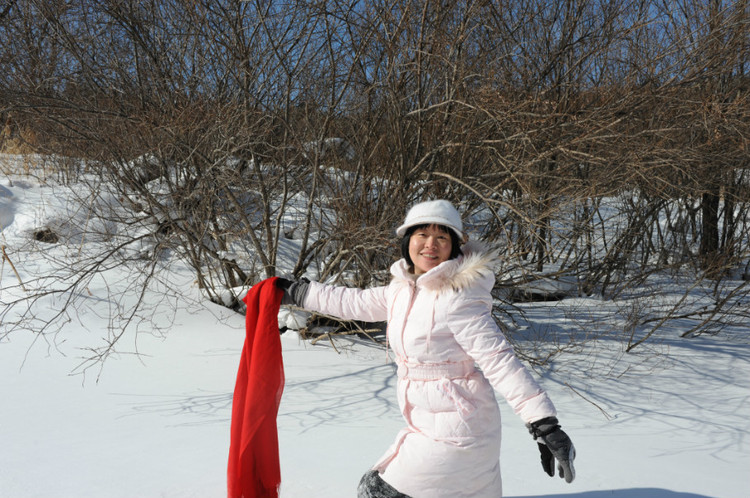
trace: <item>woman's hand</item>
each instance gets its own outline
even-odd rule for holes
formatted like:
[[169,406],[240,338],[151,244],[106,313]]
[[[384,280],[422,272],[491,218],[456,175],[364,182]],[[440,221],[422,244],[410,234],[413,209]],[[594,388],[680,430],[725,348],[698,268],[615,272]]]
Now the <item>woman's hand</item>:
[[575,477],[575,472],[573,462],[576,455],[575,449],[572,442],[566,433],[561,430],[557,418],[553,417],[548,417],[527,425],[529,431],[533,436],[538,445],[541,455],[541,460],[543,468],[548,475],[554,476],[555,472],[554,465],[556,459],[559,476],[569,483],[573,481]]
[[277,278],[275,282],[276,287],[283,291],[283,295],[281,303],[283,305],[294,305],[303,308],[304,302],[308,292],[309,280],[305,278],[294,281],[282,278]]

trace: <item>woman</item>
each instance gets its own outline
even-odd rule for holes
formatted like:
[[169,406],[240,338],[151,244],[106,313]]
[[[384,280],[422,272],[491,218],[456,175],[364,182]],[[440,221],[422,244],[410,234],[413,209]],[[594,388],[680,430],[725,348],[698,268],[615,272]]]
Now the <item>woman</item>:
[[387,336],[398,366],[397,399],[406,424],[388,451],[362,479],[358,489],[359,498],[412,497],[501,497],[500,457],[501,419],[493,388],[503,395],[513,409],[524,421],[539,445],[544,471],[553,476],[555,459],[561,476],[569,483],[574,479],[573,460],[576,453],[569,438],[559,427],[552,402],[517,358],[491,316],[495,256],[477,243],[460,244],[464,237],[461,216],[448,200],[422,202],[412,207],[396,233],[402,238],[402,258],[391,266],[392,280],[388,286],[362,289],[329,286],[314,282],[278,280],[278,284],[285,292],[283,303],[343,318],[374,322],[387,320]]

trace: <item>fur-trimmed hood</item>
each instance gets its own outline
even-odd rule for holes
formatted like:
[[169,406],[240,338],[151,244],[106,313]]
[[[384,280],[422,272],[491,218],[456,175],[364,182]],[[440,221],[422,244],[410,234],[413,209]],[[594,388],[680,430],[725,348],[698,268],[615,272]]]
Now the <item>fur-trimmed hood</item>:
[[486,280],[490,276],[494,279],[494,271],[498,263],[497,250],[483,243],[476,241],[472,241],[462,246],[463,255],[444,262],[426,273],[419,276],[412,274],[404,258],[391,265],[391,271],[394,281],[410,285],[416,285],[427,290],[440,292],[447,290],[463,290],[475,285],[480,281]]

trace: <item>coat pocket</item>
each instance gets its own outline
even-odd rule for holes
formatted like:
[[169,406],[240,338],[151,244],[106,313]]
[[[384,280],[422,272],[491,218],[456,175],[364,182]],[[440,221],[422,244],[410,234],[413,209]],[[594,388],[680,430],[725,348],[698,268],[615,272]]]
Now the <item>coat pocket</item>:
[[476,406],[466,397],[452,380],[445,378],[438,380],[438,389],[450,399],[455,407],[457,412],[462,419],[466,420],[475,412]]

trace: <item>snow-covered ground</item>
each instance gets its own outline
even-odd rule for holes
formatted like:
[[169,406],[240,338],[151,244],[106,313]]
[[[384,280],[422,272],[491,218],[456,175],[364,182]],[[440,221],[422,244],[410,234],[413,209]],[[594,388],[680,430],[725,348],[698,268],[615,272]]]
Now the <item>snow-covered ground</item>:
[[[92,280],[61,331],[43,336],[22,330],[7,331],[21,308],[6,314],[0,327],[0,497],[225,497],[232,392],[244,335],[244,317],[200,298],[188,274],[174,261],[171,288],[155,286],[145,299],[159,303],[149,324],[127,334],[121,349],[140,353],[111,355],[103,366],[72,376],[86,354],[85,348],[105,338],[111,311],[130,299],[125,289],[115,302],[110,296],[128,287],[128,277],[113,269]],[[603,339],[577,363],[574,358],[540,381],[556,403],[562,423],[577,447],[576,480],[571,485],[542,473],[536,446],[519,419],[501,402],[504,418],[502,464],[505,496],[602,498],[745,497],[750,496],[750,349],[746,333],[682,339],[674,329],[640,354],[624,355],[620,344]],[[283,498],[353,497],[359,478],[389,446],[402,424],[395,397],[395,369],[383,350],[364,340],[337,338],[335,351],[325,339],[312,346],[291,330],[282,336],[286,382],[278,419]],[[0,278],[0,307],[24,292],[17,284],[45,272],[50,260],[38,256],[34,249],[56,252],[55,246],[30,241],[30,230],[75,214],[62,196],[33,180],[0,179],[0,239],[19,275],[4,261]],[[585,315],[603,304],[592,298],[525,305],[529,320],[540,319],[564,327],[574,309]],[[609,375],[589,375],[592,361],[613,367]],[[49,297],[49,308],[59,306],[59,298]]]

